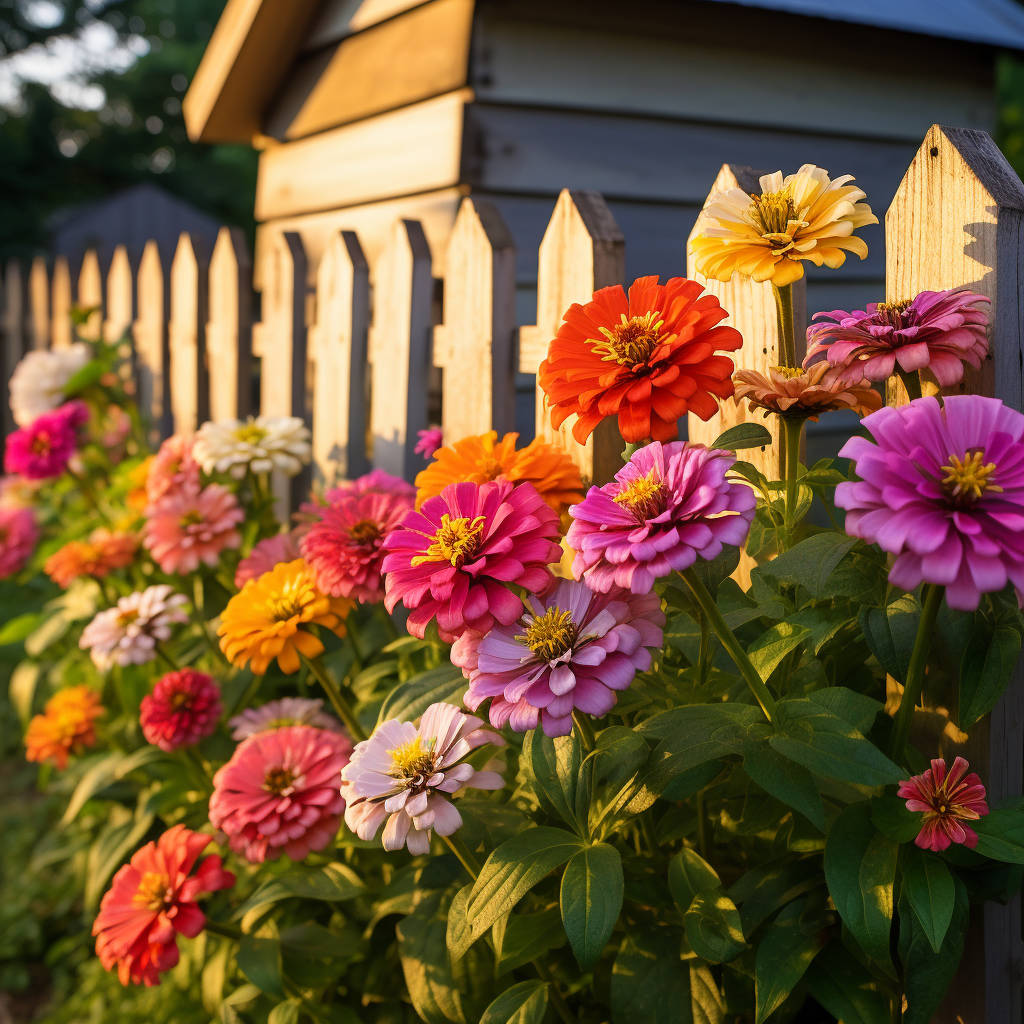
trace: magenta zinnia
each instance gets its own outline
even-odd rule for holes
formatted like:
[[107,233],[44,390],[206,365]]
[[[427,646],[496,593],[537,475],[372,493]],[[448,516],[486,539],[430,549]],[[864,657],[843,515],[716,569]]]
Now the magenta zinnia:
[[408,631],[421,639],[429,622],[436,619],[441,638],[450,643],[468,628],[484,634],[496,623],[509,624],[521,615],[521,601],[505,585],[516,584],[531,592],[541,592],[552,578],[548,565],[560,558],[558,518],[530,483],[515,484],[503,479],[482,484],[462,483],[448,485],[438,496],[426,500],[418,511],[411,511],[385,540],[386,606],[389,612],[401,601],[409,610]]
[[56,477],[64,473],[70,460],[77,450],[79,428],[88,418],[88,411],[82,402],[72,402],[39,416],[27,426],[13,432],[7,437],[4,466],[6,472],[18,474],[29,479],[38,480]]
[[510,626],[496,626],[483,638],[465,633],[452,650],[452,658],[464,671],[471,682],[464,703],[473,711],[490,698],[489,722],[499,728],[507,724],[520,733],[541,725],[548,736],[567,735],[571,730],[573,709],[595,716],[607,715],[616,702],[616,692],[628,688],[637,671],[646,671],[651,665],[651,650],[661,648],[665,619],[657,594],[638,595],[620,590],[598,595],[583,582],[561,580],[543,599],[529,596],[525,613]]
[[743,544],[754,516],[756,498],[748,486],[728,481],[727,474],[736,460],[732,452],[681,442],[654,442],[636,452],[610,483],[591,488],[583,502],[569,509],[573,520],[565,540],[574,553],[573,572],[593,589],[606,594],[615,586],[640,594],[650,592],[657,578],[688,568],[699,558],[711,560],[726,546]]
[[211,675],[188,668],[167,673],[155,684],[152,692],[143,697],[140,706],[140,723],[144,737],[150,743],[167,751],[194,744],[215,732],[222,709],[219,690]]
[[871,303],[865,310],[820,312],[814,316],[815,322],[807,330],[808,351],[805,367],[825,359],[844,383],[855,384],[864,378],[876,382],[883,381],[899,370],[910,373],[928,369],[942,387],[948,387],[962,380],[965,363],[978,369],[987,351],[988,297],[962,289],[921,292],[911,300],[892,303]]
[[345,823],[362,840],[372,840],[386,820],[381,842],[386,850],[400,850],[404,844],[413,855],[428,853],[432,830],[443,836],[452,835],[462,824],[462,817],[448,798],[464,788],[499,789],[504,784],[500,775],[493,771],[480,771],[464,760],[471,751],[485,744],[503,745],[502,737],[485,728],[481,719],[467,715],[451,704],[435,703],[425,711],[419,725],[392,719],[380,725],[369,739],[358,744],[342,774],[342,793],[346,802]]
[[972,827],[963,823],[976,820],[989,813],[984,786],[976,773],[966,774],[969,764],[963,757],[957,756],[948,771],[944,759],[932,759],[930,768],[922,774],[900,783],[897,795],[905,799],[908,811],[923,813],[921,830],[915,840],[916,846],[941,852],[954,843],[973,848],[977,845],[978,838]]
[[854,436],[839,453],[853,460],[859,481],[842,483],[836,489],[836,505],[847,510],[845,532],[875,544],[896,557],[889,574],[889,582],[910,592],[923,582],[944,585],[949,606],[970,611],[978,607],[982,593],[1002,590],[1010,582],[1024,594],[1024,416],[995,399],[976,396],[947,397],[944,407],[933,397],[925,397],[898,408],[883,408],[861,421],[875,440]]
[[39,535],[35,511],[30,507],[21,507],[0,505],[0,578],[6,578],[20,571],[31,557],[35,550]]

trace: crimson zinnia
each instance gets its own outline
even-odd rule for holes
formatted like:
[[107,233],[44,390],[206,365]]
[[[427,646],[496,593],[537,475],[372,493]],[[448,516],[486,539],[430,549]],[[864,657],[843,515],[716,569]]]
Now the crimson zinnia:
[[900,783],[897,795],[905,799],[908,810],[923,813],[922,827],[914,842],[921,848],[942,851],[954,843],[973,848],[977,845],[978,836],[966,822],[977,820],[989,812],[985,797],[985,789],[976,773],[966,774],[969,764],[963,757],[957,756],[948,771],[944,759],[932,759],[930,768],[923,773]]

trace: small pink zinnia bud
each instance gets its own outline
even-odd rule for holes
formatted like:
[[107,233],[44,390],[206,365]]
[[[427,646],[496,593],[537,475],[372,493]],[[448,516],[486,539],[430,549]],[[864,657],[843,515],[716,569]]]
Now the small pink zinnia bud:
[[417,454],[422,454],[424,458],[429,460],[442,445],[443,441],[443,431],[439,428],[430,428],[417,431],[418,440],[414,450]]
[[142,699],[140,707],[140,722],[145,740],[167,751],[198,742],[215,731],[222,709],[219,689],[211,676],[188,668],[167,673],[155,685],[153,691]]
[[923,814],[923,823],[915,842],[919,847],[936,851],[946,850],[952,843],[962,844],[972,849],[977,845],[978,835],[964,822],[976,820],[990,812],[985,799],[985,789],[976,773],[966,774],[969,764],[963,757],[957,756],[948,772],[944,759],[932,759],[930,769],[899,784],[897,795],[905,799],[908,810]]

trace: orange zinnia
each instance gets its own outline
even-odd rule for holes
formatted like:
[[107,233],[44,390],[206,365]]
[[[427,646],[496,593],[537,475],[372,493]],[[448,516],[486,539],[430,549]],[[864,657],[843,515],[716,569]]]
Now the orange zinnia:
[[536,439],[521,449],[515,449],[518,433],[506,433],[499,442],[494,430],[485,434],[467,437],[450,446],[438,449],[431,464],[417,475],[415,482],[417,489],[416,508],[427,499],[440,494],[448,484],[462,482],[483,483],[503,477],[514,483],[529,481],[549,507],[558,512],[583,499],[583,483],[579,470],[565,452],[540,439]]
[[27,760],[40,763],[50,760],[60,769],[65,768],[70,754],[80,752],[96,744],[95,720],[104,714],[98,694],[85,685],[78,685],[59,691],[47,703],[43,713],[35,716],[29,723],[25,737]]
[[102,528],[94,531],[87,541],[70,541],[47,559],[44,569],[48,576],[62,588],[66,588],[76,579],[83,576],[102,578],[114,570],[131,565],[137,546],[136,538],[126,533],[114,533]]
[[549,401],[553,426],[557,428],[571,415],[579,417],[573,427],[574,438],[583,444],[602,419],[616,415],[621,436],[630,444],[650,439],[665,441],[678,437],[677,420],[690,411],[707,421],[719,408],[715,397],[731,396],[733,360],[716,352],[740,349],[743,340],[736,329],[719,325],[728,315],[714,295],[704,294],[699,282],[674,277],[661,286],[656,275],[635,280],[627,295],[620,285],[597,290],[590,303],[571,305],[539,371],[538,380]]

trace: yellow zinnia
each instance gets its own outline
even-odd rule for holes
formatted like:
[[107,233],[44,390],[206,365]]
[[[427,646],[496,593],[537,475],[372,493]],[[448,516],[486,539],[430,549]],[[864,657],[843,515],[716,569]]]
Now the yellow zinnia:
[[485,434],[467,437],[453,444],[437,450],[431,463],[417,475],[415,482],[417,489],[417,509],[429,498],[439,494],[450,484],[460,482],[483,483],[503,477],[514,483],[528,481],[533,485],[547,505],[560,514],[569,505],[583,500],[583,484],[579,470],[564,451],[540,439],[535,440],[520,450],[515,449],[518,433],[507,433],[499,441],[494,430]]
[[858,228],[878,222],[859,187],[847,184],[854,179],[850,174],[831,180],[826,170],[807,163],[784,179],[781,171],[760,177],[761,194],[748,195],[738,187],[710,194],[689,247],[698,272],[709,278],[728,282],[735,272],[759,282],[769,281],[779,288],[792,283],[804,275],[803,260],[835,269],[844,263],[847,250],[864,259],[868,250],[864,241],[852,233]]
[[228,603],[222,615],[218,632],[222,651],[233,665],[243,667],[249,661],[254,674],[263,675],[275,657],[283,673],[291,674],[299,669],[301,654],[312,659],[325,649],[319,638],[305,628],[311,625],[323,626],[340,636],[345,634],[344,619],[354,605],[350,600],[327,596],[317,588],[313,571],[303,559],[280,563],[257,578],[248,581]]

